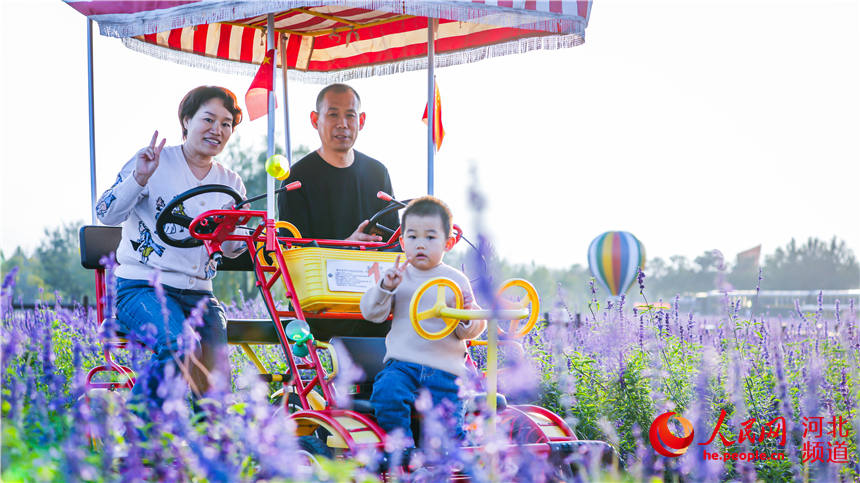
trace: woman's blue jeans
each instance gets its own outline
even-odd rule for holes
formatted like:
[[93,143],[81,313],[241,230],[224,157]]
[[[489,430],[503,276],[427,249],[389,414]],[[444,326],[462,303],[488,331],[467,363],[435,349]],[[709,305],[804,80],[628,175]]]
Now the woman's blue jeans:
[[415,363],[389,359],[374,380],[371,402],[377,422],[382,429],[389,433],[397,428],[402,429],[406,437],[414,438],[410,427],[412,407],[420,389],[424,388],[428,390],[432,398],[433,407],[437,408],[447,400],[453,412],[449,415],[453,425],[452,432],[458,439],[464,439],[465,435],[463,428],[463,406],[458,395],[459,388],[456,382],[457,376],[448,372]]
[[[184,322],[202,299],[206,299],[202,319],[203,325],[195,328],[200,337],[200,348],[195,355],[209,371],[216,367],[229,367],[224,349],[227,343],[226,316],[222,307],[211,291],[183,290],[164,285],[164,306],[157,296],[155,289],[148,281],[117,278],[117,323],[119,330],[125,332],[129,338],[142,342],[153,350],[154,354],[147,367],[140,375],[132,391],[132,400],[139,400],[143,397],[160,407],[164,399],[158,395],[158,386],[164,378],[166,365],[174,363],[174,356],[179,348],[178,340],[182,332]],[[202,375],[194,381],[201,393],[208,388],[206,378]]]

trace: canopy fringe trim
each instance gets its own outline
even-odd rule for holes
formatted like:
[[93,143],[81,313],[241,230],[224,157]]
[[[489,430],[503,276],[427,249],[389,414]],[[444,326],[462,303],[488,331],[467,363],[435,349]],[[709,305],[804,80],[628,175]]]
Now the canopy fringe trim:
[[[522,39],[450,53],[436,54],[435,59],[435,67],[446,67],[476,62],[486,59],[538,50],[555,50],[573,47],[584,43],[584,36],[578,34]],[[258,69],[257,64],[243,63],[199,55],[158,46],[133,38],[122,38],[123,44],[130,49],[156,58],[173,62],[182,65],[235,75],[253,77]],[[288,70],[289,79],[305,83],[325,84],[427,69],[427,56],[379,65],[359,67],[337,71],[319,72]]]

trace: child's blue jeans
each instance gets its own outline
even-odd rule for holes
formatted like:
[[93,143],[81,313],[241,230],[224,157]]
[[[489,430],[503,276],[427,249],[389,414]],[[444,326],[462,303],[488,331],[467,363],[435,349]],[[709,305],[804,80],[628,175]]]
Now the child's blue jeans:
[[[145,280],[124,279],[117,277],[117,321],[119,330],[127,333],[129,337],[145,343],[155,353],[147,368],[138,380],[132,391],[132,398],[138,400],[143,396],[159,407],[164,399],[157,394],[157,390],[164,377],[165,366],[173,361],[173,355],[178,349],[178,339],[182,331],[183,323],[202,298],[206,300],[206,309],[202,315],[203,325],[195,328],[200,337],[200,345],[207,349],[207,354],[215,354],[227,344],[226,324],[227,324],[225,312],[211,291],[183,290],[163,285],[167,315],[166,324],[161,303],[156,296],[155,289]],[[203,361],[207,368],[214,366],[214,361]]]
[[438,407],[448,400],[453,411],[450,416],[456,426],[453,432],[458,439],[465,439],[463,427],[463,406],[458,396],[459,389],[456,383],[457,376],[448,372],[414,363],[390,359],[376,376],[371,397],[371,401],[378,425],[388,433],[400,427],[407,438],[413,439],[410,423],[412,407],[420,388],[426,388],[431,395],[434,409]]

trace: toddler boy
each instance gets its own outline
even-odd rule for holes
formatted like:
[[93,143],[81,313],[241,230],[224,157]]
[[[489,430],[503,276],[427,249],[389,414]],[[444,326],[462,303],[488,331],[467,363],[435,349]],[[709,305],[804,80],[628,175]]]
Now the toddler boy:
[[[464,435],[462,424],[462,404],[458,396],[457,378],[465,374],[465,340],[478,337],[486,328],[486,320],[461,321],[452,333],[439,340],[427,340],[415,332],[409,317],[409,307],[412,296],[420,285],[432,278],[445,277],[452,279],[463,292],[465,308],[477,309],[468,278],[460,271],[441,262],[445,252],[451,249],[455,240],[451,235],[452,217],[449,208],[440,200],[430,195],[413,200],[406,208],[401,219],[402,232],[400,240],[406,259],[401,265],[399,256],[394,268],[387,270],[379,283],[369,289],[361,298],[360,306],[363,317],[369,321],[381,323],[393,312],[391,329],[386,338],[385,367],[375,377],[371,401],[379,426],[387,432],[400,427],[409,439],[413,437],[410,427],[411,405],[415,400],[420,388],[426,388],[432,397],[434,408],[447,399],[454,409],[457,423],[455,434],[461,439]],[[429,331],[440,331],[445,324],[440,318],[423,320],[421,325]],[[435,304],[435,290],[422,298],[418,312],[430,309]],[[453,306],[453,296],[449,296],[448,306]]]

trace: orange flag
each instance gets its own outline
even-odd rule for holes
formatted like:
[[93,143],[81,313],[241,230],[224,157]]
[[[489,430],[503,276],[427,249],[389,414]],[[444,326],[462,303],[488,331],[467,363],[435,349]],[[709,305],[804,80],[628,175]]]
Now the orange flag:
[[[435,96],[433,138],[436,147],[436,151],[439,151],[445,134],[442,123],[441,108],[441,100],[438,85],[434,79]],[[428,106],[425,106],[425,110],[422,119],[425,124],[427,123],[428,113]]]
[[[252,121],[268,113],[268,93],[273,90],[273,73],[274,49],[270,49],[266,53],[256,74],[245,96],[245,102],[248,115]],[[275,100],[275,108],[278,104]]]

